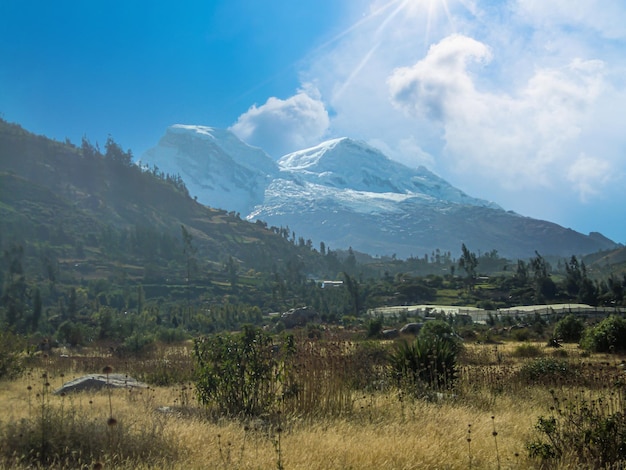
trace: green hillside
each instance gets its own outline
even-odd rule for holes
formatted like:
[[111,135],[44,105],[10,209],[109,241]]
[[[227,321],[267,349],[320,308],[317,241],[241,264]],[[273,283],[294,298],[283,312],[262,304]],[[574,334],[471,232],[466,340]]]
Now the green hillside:
[[[323,321],[365,326],[359,317],[369,308],[423,303],[477,306],[489,309],[536,303],[580,302],[611,306],[624,304],[625,281],[623,249],[576,259],[544,259],[540,254],[529,260],[506,260],[494,250],[476,255],[469,246],[460,260],[440,250],[405,260],[371,257],[354,251],[336,252],[321,242],[319,248],[287,227],[268,227],[264,222],[248,223],[235,213],[203,206],[190,197],[180,176],[163,174],[158,168],[142,169],[132,163],[132,155],[109,137],[103,150],[83,138],[80,147],[68,142],[62,143],[29,133],[19,126],[0,120],[0,323],[21,334],[43,335],[74,345],[96,340],[111,341],[139,351],[147,338],[169,341],[192,334],[239,328],[246,323],[281,327],[277,317],[268,314],[306,306],[313,307]],[[344,281],[326,289],[315,279]]]
[[[63,321],[92,320],[104,307],[117,311],[141,311],[152,303],[153,321],[173,327],[185,322],[189,328],[206,329],[235,326],[242,321],[254,320],[249,312],[281,310],[298,305],[299,291],[304,288],[307,278],[335,278],[345,269],[334,252],[324,250],[323,255],[288,229],[243,221],[236,214],[203,206],[190,198],[179,176],[161,174],[157,169],[143,170],[131,163],[132,155],[109,138],[103,152],[84,139],[80,147],[34,135],[13,124],[0,121],[0,248],[3,254],[0,266],[0,283],[3,287],[4,310],[20,330],[38,329],[32,323],[35,291],[42,301],[43,319],[54,319],[42,329],[52,332]],[[208,305],[214,310],[227,309],[227,319],[203,318],[209,325],[192,325],[191,318]]]

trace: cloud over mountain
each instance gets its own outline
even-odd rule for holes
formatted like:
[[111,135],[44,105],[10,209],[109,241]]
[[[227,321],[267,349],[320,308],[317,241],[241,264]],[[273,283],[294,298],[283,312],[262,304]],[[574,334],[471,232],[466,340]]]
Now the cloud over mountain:
[[319,141],[328,129],[329,123],[328,113],[323,102],[316,97],[314,92],[302,90],[285,100],[274,97],[270,97],[265,104],[258,107],[254,105],[245,113],[240,116],[230,130],[243,140],[252,145],[264,148],[269,154],[276,158],[291,151],[311,145]]
[[466,36],[451,35],[430,48],[425,58],[410,67],[399,68],[393,71],[388,81],[392,101],[396,107],[412,115],[438,120],[444,128],[447,153],[462,170],[478,169],[491,177],[515,181],[524,186],[546,186],[554,184],[560,173],[555,168],[563,168],[581,196],[591,196],[590,186],[605,180],[607,173],[600,173],[597,169],[611,170],[610,162],[595,156],[596,171],[583,174],[579,171],[581,154],[576,152],[576,144],[586,115],[604,88],[604,65],[602,61],[575,59],[561,68],[540,68],[519,88],[508,93],[484,91],[472,64],[486,65],[493,58],[488,46]]
[[426,57],[410,67],[402,67],[394,70],[388,80],[392,103],[399,108],[411,114],[424,114],[428,117],[443,122],[471,112],[472,108],[482,105],[468,69],[469,62],[488,62],[491,58],[491,53],[487,46],[471,38],[460,35],[453,35],[444,39],[438,44],[431,46]]
[[[587,212],[598,213],[598,205],[621,198],[626,164],[624,153],[618,150],[626,145],[617,110],[626,105],[624,42],[626,38],[626,6],[617,1],[537,2],[526,0],[503,2],[452,0],[445,2],[389,2],[364,0],[361,16],[303,61],[301,77],[315,84],[330,116],[327,138],[350,135],[385,149],[389,156],[407,165],[426,164],[465,190],[502,203],[514,210],[545,218],[559,217],[560,223],[586,225],[581,215],[581,202]],[[538,203],[549,199],[554,205]]]

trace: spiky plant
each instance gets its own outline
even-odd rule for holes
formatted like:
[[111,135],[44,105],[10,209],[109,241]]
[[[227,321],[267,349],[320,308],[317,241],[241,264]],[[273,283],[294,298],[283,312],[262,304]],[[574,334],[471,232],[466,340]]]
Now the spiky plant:
[[451,388],[456,378],[456,365],[458,350],[458,346],[448,339],[435,336],[417,337],[412,343],[405,341],[400,342],[390,357],[390,362],[393,374],[399,385],[407,385],[418,390],[420,386],[425,386],[432,390],[442,390]]

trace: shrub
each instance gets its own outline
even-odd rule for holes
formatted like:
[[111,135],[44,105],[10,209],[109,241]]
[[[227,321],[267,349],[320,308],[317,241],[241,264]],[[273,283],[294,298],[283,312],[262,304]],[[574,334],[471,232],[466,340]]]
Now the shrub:
[[530,339],[531,335],[529,330],[525,328],[521,329],[516,329],[513,333],[512,335],[515,340],[518,341],[522,342],[527,341]]
[[519,371],[519,375],[522,380],[529,383],[537,383],[549,385],[561,383],[575,379],[579,372],[577,368],[568,361],[552,357],[542,357],[530,361],[524,364]]
[[418,338],[430,340],[435,338],[439,338],[449,343],[457,350],[460,346],[460,338],[455,334],[451,325],[442,320],[427,321],[420,330]]
[[23,366],[21,360],[22,353],[26,347],[26,341],[21,337],[16,335],[9,331],[4,331],[0,330],[0,379],[5,377],[10,378],[16,378],[23,370]]
[[523,345],[518,345],[513,352],[513,356],[523,358],[534,358],[538,357],[542,355],[542,351],[537,345],[528,343],[521,344]]
[[375,338],[379,336],[383,330],[383,320],[382,316],[378,316],[378,317],[370,319],[367,323],[367,338]]
[[390,361],[394,377],[400,387],[408,386],[416,394],[424,385],[430,389],[437,390],[450,388],[454,383],[457,374],[456,365],[458,349],[454,342],[441,337],[428,335],[423,338],[421,334],[411,344],[406,341],[401,342],[390,356]]
[[582,336],[585,326],[582,320],[574,314],[570,314],[556,323],[554,330],[554,337],[558,340],[566,342],[578,343]]
[[561,401],[552,391],[553,403],[551,415],[539,417],[535,426],[538,436],[526,444],[530,457],[547,461],[559,459],[564,468],[623,468],[626,463],[626,415],[623,408],[624,402],[613,393],[606,399],[588,400],[578,395],[575,400]]
[[159,342],[171,344],[181,342],[189,339],[189,334],[180,328],[171,328],[161,327],[158,331],[156,336]]
[[586,329],[581,340],[581,346],[585,349],[594,352],[617,352],[626,350],[626,319],[612,315],[602,321],[596,326]]
[[236,415],[255,416],[271,412],[279,402],[282,395],[282,385],[285,381],[287,368],[285,362],[293,352],[293,340],[291,336],[284,337],[282,343],[275,345],[272,336],[258,328],[246,325],[240,334],[218,334],[194,340],[194,355],[196,362],[196,375],[195,382],[199,400],[202,404],[214,407],[219,413],[232,416]]
[[140,356],[154,349],[155,345],[155,337],[151,334],[136,332],[124,340],[123,344],[120,349],[120,353],[125,356],[128,355]]
[[60,325],[57,331],[57,337],[58,341],[73,347],[86,344],[89,337],[95,337],[90,330],[85,325],[67,320]]

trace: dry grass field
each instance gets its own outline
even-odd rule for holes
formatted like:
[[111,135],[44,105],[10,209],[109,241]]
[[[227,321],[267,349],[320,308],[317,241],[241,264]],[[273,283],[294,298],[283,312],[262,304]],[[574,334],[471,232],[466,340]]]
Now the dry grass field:
[[[102,364],[112,363],[116,372],[139,374],[141,379],[159,377],[169,368],[187,370],[191,365],[184,348],[176,350],[169,363],[163,350],[155,358],[122,360],[94,355],[82,359],[41,357],[31,360],[31,369],[19,379],[0,381],[1,424],[0,461],[4,468],[32,468],[28,456],[38,452],[56,453],[55,468],[268,469],[511,469],[542,468],[540,459],[528,457],[527,443],[538,437],[535,426],[539,417],[553,414],[554,396],[573,403],[603,397],[607,407],[620,407],[623,398],[614,384],[620,376],[621,357],[602,355],[587,356],[573,345],[556,350],[537,344],[511,342],[503,344],[468,344],[459,359],[459,376],[455,390],[426,398],[415,398],[391,388],[350,390],[349,405],[336,413],[303,413],[287,412],[251,419],[228,419],[209,414],[196,400],[192,384],[188,381],[145,389],[85,391],[59,396],[51,392],[64,382],[88,372],[99,372]],[[526,363],[556,356],[560,362],[570,364],[577,377],[558,376],[556,381],[549,375],[530,378],[521,374]],[[576,458],[564,455],[544,468],[576,468]]]

